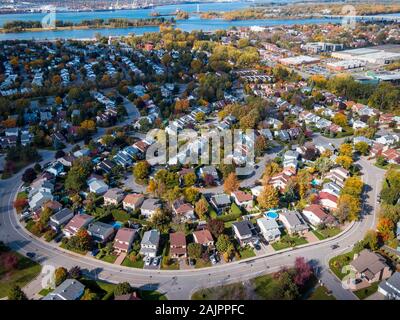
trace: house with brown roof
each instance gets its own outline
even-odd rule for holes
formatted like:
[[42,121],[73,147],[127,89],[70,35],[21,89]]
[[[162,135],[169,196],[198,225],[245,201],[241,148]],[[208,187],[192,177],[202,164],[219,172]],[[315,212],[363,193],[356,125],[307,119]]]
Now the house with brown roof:
[[194,231],[193,233],[193,237],[195,242],[200,244],[205,247],[213,247],[214,245],[214,241],[212,236],[209,230],[208,229],[204,229],[202,230]]
[[144,196],[143,194],[133,193],[134,194],[129,194],[125,196],[124,200],[122,201],[123,207],[126,210],[130,210],[134,211],[140,208],[144,200]]
[[338,197],[332,194],[327,192],[321,191],[318,196],[319,201],[321,205],[325,208],[329,210],[333,210],[337,209],[338,201]]
[[177,200],[173,202],[172,208],[174,213],[176,217],[177,217],[182,221],[195,220],[194,209],[192,205],[183,201],[184,200]]
[[64,235],[68,238],[76,235],[76,234],[79,230],[87,227],[94,219],[95,218],[91,216],[86,214],[76,214],[68,223],[64,228],[63,231]]
[[239,206],[251,206],[253,202],[253,196],[240,190],[239,190],[232,192],[231,195],[234,199],[235,203]]
[[124,197],[124,195],[123,190],[122,190],[118,188],[113,188],[108,190],[107,191],[103,196],[104,198],[104,204],[105,206],[109,205],[113,205],[116,206],[121,202]]
[[327,225],[333,224],[335,220],[333,216],[329,215],[324,211],[320,205],[316,204],[311,204],[303,209],[302,214],[307,222],[314,226],[317,226],[322,224]]
[[354,282],[351,288],[353,290],[357,290],[368,286],[372,283],[386,279],[390,277],[392,273],[389,266],[386,261],[382,256],[367,249],[363,249],[359,254],[355,254],[353,260],[350,264],[351,268],[355,273],[356,279],[362,280],[359,282]]
[[117,232],[115,237],[114,240],[113,245],[114,251],[115,251],[119,253],[125,252],[123,253],[129,253],[131,249],[133,241],[134,241],[137,234],[136,230],[128,228],[120,228]]
[[284,190],[285,189],[288,182],[289,182],[290,177],[291,176],[286,173],[288,173],[287,169],[285,172],[282,172],[275,175],[270,178],[269,183],[270,184],[275,188],[280,190]]
[[186,237],[184,233],[182,232],[176,232],[170,234],[170,254],[171,258],[179,258],[184,257],[185,259],[187,255],[186,246]]

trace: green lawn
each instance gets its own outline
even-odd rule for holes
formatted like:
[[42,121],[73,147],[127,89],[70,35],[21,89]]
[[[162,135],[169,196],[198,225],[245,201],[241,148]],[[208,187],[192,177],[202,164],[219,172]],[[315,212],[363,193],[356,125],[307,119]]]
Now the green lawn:
[[354,256],[354,252],[350,250],[350,252],[334,257],[329,261],[329,266],[333,273],[342,281],[343,277],[347,274],[342,274],[342,268],[347,265],[352,261]]
[[82,251],[77,249],[73,249],[66,246],[68,245],[61,243],[60,246],[61,248],[77,253],[81,255],[86,255],[87,253],[87,251]]
[[308,243],[306,239],[304,237],[292,236],[284,236],[286,237],[282,237],[280,241],[275,242],[271,244],[274,250],[277,251],[292,247],[298,246],[301,245]]
[[163,294],[157,291],[153,290],[139,290],[139,294],[142,299],[145,300],[168,300],[164,293]]
[[366,298],[376,292],[377,292],[379,284],[379,282],[372,283],[369,287],[352,292],[361,300]]
[[46,296],[47,295],[54,290],[50,288],[46,288],[41,290],[40,290],[38,294],[42,296]]
[[138,257],[136,261],[132,261],[132,260],[128,258],[130,257],[126,257],[122,263],[123,266],[134,268],[138,268],[142,269],[144,265],[144,262],[142,258],[140,257]]
[[244,300],[247,298],[246,289],[242,283],[233,283],[235,284],[230,284],[207,289],[202,289],[197,291],[192,295],[191,299],[194,300]]
[[18,285],[22,288],[39,275],[41,269],[41,265],[28,258],[23,256],[18,253],[14,252],[10,252],[8,253],[0,253],[0,256],[7,254],[11,254],[16,255],[18,259],[18,263],[16,269],[11,271],[6,271],[1,263],[0,268],[0,298],[6,297],[10,288],[14,285]]
[[243,259],[250,258],[256,256],[255,252],[254,251],[252,247],[246,246],[247,247],[239,248],[238,251],[239,253],[241,258],[239,259]]
[[113,264],[117,258],[117,256],[115,255],[109,254],[111,255],[106,255],[100,256],[100,252],[96,257],[96,258],[106,262],[111,263]]
[[308,300],[336,300],[336,298],[332,295],[328,294],[328,291],[326,287],[322,286],[318,286],[308,298]]
[[321,230],[314,230],[312,231],[315,236],[320,240],[323,240],[334,236],[340,233],[341,231],[342,230],[338,227],[331,227],[333,228],[328,228]]

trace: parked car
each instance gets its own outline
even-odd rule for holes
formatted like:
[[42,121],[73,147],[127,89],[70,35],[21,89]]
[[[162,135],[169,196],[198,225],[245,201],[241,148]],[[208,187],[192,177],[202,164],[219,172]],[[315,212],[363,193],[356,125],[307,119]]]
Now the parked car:
[[217,259],[216,259],[215,255],[211,255],[210,258],[211,263],[214,265],[217,263]]
[[26,254],[28,258],[32,258],[31,259],[35,257],[37,255],[33,252],[27,252]]
[[152,265],[155,266],[155,267],[159,265],[160,261],[160,257],[155,257],[153,260]]
[[151,262],[152,262],[152,258],[150,257],[146,257],[145,260],[145,266],[150,266]]

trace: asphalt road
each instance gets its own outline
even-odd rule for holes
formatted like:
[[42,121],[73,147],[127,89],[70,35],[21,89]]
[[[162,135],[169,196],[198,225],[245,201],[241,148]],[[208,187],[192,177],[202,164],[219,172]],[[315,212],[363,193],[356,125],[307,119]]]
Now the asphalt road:
[[[228,283],[244,281],[259,275],[276,271],[282,266],[292,264],[296,257],[302,256],[319,266],[322,281],[334,294],[338,299],[356,299],[352,293],[342,288],[339,281],[328,270],[327,265],[330,258],[350,249],[358,240],[362,239],[366,231],[375,227],[377,208],[377,196],[380,190],[384,171],[377,168],[364,159],[359,159],[358,164],[362,167],[363,180],[367,186],[363,200],[363,213],[361,219],[352,225],[336,238],[322,242],[293,249],[287,251],[264,255],[242,261],[201,269],[171,271],[167,270],[149,270],[129,268],[114,265],[66,251],[54,245],[33,237],[18,223],[13,207],[13,201],[19,186],[21,173],[7,180],[0,181],[0,239],[9,245],[12,249],[24,254],[28,252],[35,252],[37,261],[43,265],[63,266],[67,268],[78,265],[90,276],[115,283],[126,281],[137,287],[148,289],[155,289],[167,294],[169,299],[188,299],[192,292],[200,288],[209,287]],[[339,243],[339,248],[332,250],[331,245]],[[45,157],[49,157],[53,155],[46,152]],[[44,157],[43,162],[50,161]]]

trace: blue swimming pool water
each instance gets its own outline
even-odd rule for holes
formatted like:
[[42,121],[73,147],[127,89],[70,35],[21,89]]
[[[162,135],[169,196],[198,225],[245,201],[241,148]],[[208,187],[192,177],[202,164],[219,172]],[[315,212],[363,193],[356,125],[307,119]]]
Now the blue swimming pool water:
[[319,184],[319,182],[315,179],[314,178],[311,182],[312,185],[314,186],[318,186]]
[[117,221],[113,223],[113,227],[116,229],[120,229],[123,225],[124,224],[118,221]]
[[279,215],[275,210],[271,210],[269,211],[264,215],[268,218],[273,219],[277,219]]

